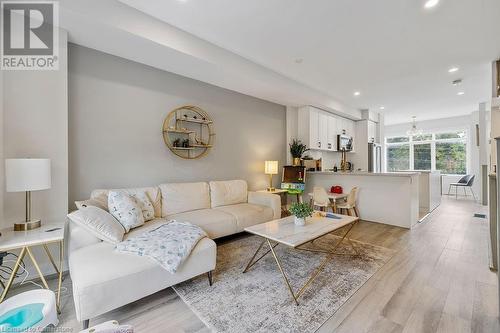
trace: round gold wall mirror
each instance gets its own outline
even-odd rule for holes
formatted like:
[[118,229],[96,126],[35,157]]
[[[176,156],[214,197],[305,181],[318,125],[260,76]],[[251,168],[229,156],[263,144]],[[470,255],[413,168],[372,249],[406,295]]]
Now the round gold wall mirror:
[[199,158],[207,154],[214,144],[215,134],[213,128],[213,121],[209,115],[201,108],[194,106],[182,106],[171,111],[167,116],[163,124],[163,138],[166,145],[175,155],[185,159],[194,159]]

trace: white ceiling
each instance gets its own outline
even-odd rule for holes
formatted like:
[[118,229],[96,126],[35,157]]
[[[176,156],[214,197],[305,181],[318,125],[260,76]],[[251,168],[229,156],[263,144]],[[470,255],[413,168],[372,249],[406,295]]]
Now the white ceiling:
[[[121,2],[158,19],[334,98],[354,108],[378,110],[381,105],[385,106],[386,124],[407,122],[413,114],[420,120],[467,114],[476,109],[479,102],[489,101],[491,94],[491,61],[500,57],[500,0],[441,0],[439,5],[431,10],[423,10],[423,0],[379,0],[375,1],[343,0],[251,0],[120,0]],[[451,86],[451,81],[458,78],[465,80],[460,87]],[[453,66],[459,66],[460,70],[452,75],[446,71]],[[362,94],[354,98],[353,92],[359,90]],[[457,92],[463,90],[466,94],[457,97]],[[304,59],[298,64],[295,59]]]

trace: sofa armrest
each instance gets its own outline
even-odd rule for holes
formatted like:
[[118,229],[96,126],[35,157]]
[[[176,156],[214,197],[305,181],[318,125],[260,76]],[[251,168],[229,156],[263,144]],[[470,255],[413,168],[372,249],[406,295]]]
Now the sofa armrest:
[[256,204],[266,206],[272,208],[274,213],[273,219],[279,219],[281,216],[281,199],[279,195],[270,193],[256,192],[248,192],[248,203],[252,204]]

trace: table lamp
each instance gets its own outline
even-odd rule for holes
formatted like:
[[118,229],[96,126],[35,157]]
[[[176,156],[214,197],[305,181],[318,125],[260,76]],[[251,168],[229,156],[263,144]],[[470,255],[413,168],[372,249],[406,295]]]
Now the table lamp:
[[269,188],[266,190],[271,191],[275,191],[275,189],[273,186],[272,179],[273,175],[279,174],[278,173],[278,161],[265,161],[265,174],[268,174],[270,177],[270,181]]
[[34,229],[41,226],[41,220],[37,219],[32,220],[31,212],[32,208],[31,199],[31,191],[50,189],[51,185],[51,166],[50,159],[36,159],[25,158],[21,159],[5,159],[6,191],[9,192],[26,192],[26,217],[24,222],[16,223],[14,225],[14,231],[22,231]]

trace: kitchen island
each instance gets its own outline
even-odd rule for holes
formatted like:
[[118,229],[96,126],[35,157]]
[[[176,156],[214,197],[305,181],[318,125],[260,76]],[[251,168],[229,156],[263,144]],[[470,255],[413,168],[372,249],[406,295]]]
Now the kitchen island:
[[357,204],[361,219],[369,221],[387,224],[411,229],[419,220],[419,172],[380,173],[358,172],[345,172],[317,171],[315,172],[307,172],[306,177],[306,194],[312,192],[314,186],[319,186],[324,188],[328,191],[333,185],[340,185],[346,193],[356,186],[359,188]]

